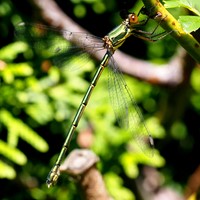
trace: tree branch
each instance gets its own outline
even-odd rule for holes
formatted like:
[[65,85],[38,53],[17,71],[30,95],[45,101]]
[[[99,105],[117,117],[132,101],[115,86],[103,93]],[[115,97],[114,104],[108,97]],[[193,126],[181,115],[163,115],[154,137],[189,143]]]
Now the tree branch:
[[76,149],[71,152],[60,167],[60,172],[69,175],[75,179],[77,183],[81,190],[81,194],[84,199],[87,200],[111,200],[112,198],[108,195],[102,176],[98,170],[96,168],[96,164],[99,160],[99,159],[92,151],[84,149],[80,150]]
[[[117,63],[122,72],[140,79],[154,84],[167,85],[176,85],[180,84],[183,80],[184,76],[182,75],[184,74],[182,65],[183,59],[186,55],[185,51],[181,50],[179,51],[178,56],[174,56],[168,64],[164,65],[159,65],[159,67],[146,61],[134,58],[118,50],[117,50],[114,56]],[[48,24],[56,27],[60,29],[64,29],[76,32],[89,32],[82,28],[65,14],[58,6],[53,0],[30,0],[33,5],[40,11],[36,13]],[[102,56],[101,52],[96,52],[94,56],[96,59],[101,60]],[[76,41],[73,42],[76,43]]]

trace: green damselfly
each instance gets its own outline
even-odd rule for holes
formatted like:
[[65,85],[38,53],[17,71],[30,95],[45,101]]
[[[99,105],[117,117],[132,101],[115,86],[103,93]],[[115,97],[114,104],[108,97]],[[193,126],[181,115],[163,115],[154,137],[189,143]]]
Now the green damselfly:
[[[109,34],[102,38],[97,37],[86,33],[72,32],[37,24],[20,23],[16,28],[16,34],[19,38],[22,35],[30,42],[33,48],[41,48],[40,43],[41,39],[38,40],[35,35],[39,34],[44,38],[50,32],[58,35],[62,35],[64,39],[70,42],[76,41],[79,45],[79,47],[72,46],[68,48],[63,42],[56,42],[50,49],[55,55],[54,63],[59,65],[67,62],[68,57],[66,55],[69,50],[72,54],[74,50],[86,51],[92,54],[97,51],[104,49],[106,51],[96,72],[85,94],[70,127],[66,138],[60,153],[55,164],[51,170],[47,178],[47,183],[48,187],[55,185],[60,174],[59,168],[63,158],[69,147],[74,132],[77,127],[85,108],[87,105],[90,97],[105,67],[108,65],[111,70],[110,70],[108,82],[109,82],[109,92],[111,101],[117,120],[121,126],[127,129],[131,132],[143,151],[149,151],[149,148],[154,148],[153,140],[145,125],[142,115],[122,75],[112,56],[117,49],[123,44],[128,37],[133,36],[146,40],[155,41],[164,38],[168,33],[164,32],[160,34],[154,34],[159,24],[154,29],[152,32],[145,32],[139,28],[143,26],[148,22],[149,18],[140,22],[137,15],[133,13],[128,13],[126,17],[119,26],[112,30]],[[162,20],[162,16],[158,16]]]

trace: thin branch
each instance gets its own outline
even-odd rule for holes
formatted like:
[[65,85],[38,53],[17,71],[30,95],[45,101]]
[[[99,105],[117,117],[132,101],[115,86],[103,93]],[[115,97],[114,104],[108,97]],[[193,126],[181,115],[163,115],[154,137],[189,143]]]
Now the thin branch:
[[163,18],[162,22],[160,25],[167,31],[175,30],[170,34],[189,54],[190,54],[196,62],[200,63],[200,45],[199,43],[192,35],[185,32],[184,31],[179,23],[165,8],[159,1],[160,0],[143,0],[145,7],[149,13],[153,16],[160,15],[160,17],[157,17],[154,19],[158,22],[160,22],[161,18]]
[[[154,84],[169,85],[176,85],[180,84],[183,80],[183,74],[184,74],[182,66],[183,58],[185,56],[185,52],[181,50],[178,56],[174,56],[168,64],[164,65],[159,65],[159,67],[146,61],[134,58],[118,50],[117,50],[114,56],[115,60],[116,60],[118,65],[122,72],[140,79]],[[56,27],[60,29],[64,29],[76,32],[89,32],[84,29],[66,15],[53,0],[30,0],[33,5],[40,11],[36,13],[48,24]],[[97,52],[94,56],[96,59],[101,60],[102,56],[101,52]],[[76,41],[73,42],[77,45],[76,43]]]
[[71,176],[74,179],[81,190],[80,192],[81,192],[82,197],[86,200],[110,200],[112,199],[109,195],[106,189],[102,176],[96,167],[96,163],[100,160],[99,159],[92,151],[84,149],[80,150],[76,149],[77,150],[74,150],[69,154],[60,168],[61,173],[64,173]]

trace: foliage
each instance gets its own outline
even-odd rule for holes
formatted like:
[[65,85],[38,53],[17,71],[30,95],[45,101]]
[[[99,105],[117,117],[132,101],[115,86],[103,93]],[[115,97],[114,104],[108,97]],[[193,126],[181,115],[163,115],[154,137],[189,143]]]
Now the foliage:
[[170,0],[166,0],[165,2],[164,0],[164,4],[166,8],[174,8],[181,7],[185,8],[189,10],[198,16],[200,16],[200,11],[199,13],[200,8],[197,0],[187,1],[189,0],[178,0],[174,1]]
[[[99,64],[90,59],[82,68],[72,70],[60,69],[52,64],[52,55],[47,55],[43,48],[39,53],[26,42],[16,40],[13,36],[15,22],[25,18],[31,20],[28,16],[24,16],[13,2],[4,0],[0,5],[0,14],[4,20],[0,25],[2,32],[0,36],[2,41],[0,52],[0,77],[1,81],[0,94],[0,137],[0,152],[1,156],[0,165],[0,176],[2,183],[2,198],[29,199],[64,199],[67,195],[69,199],[80,199],[73,182],[66,181],[66,177],[61,177],[57,186],[48,190],[45,183],[46,176],[53,165],[66,135],[66,129],[70,124],[83,95],[87,88],[96,66]],[[161,156],[170,153],[170,157],[180,151],[193,154],[192,143],[191,125],[186,116],[182,115],[171,123],[167,122],[161,123],[166,110],[171,111],[170,106],[166,103],[170,96],[167,90],[137,80],[130,77],[125,78],[138,104],[142,110],[148,127],[153,137],[157,142],[159,149],[154,149],[152,157],[146,156],[140,149],[130,134],[116,126],[116,121],[108,99],[106,77],[106,69],[93,94],[81,121],[77,133],[92,125],[94,137],[92,148],[101,159],[99,168],[103,174],[109,192],[116,199],[137,199],[130,185],[140,172],[140,165],[147,165],[162,169],[163,174],[166,178],[166,184],[175,184],[176,180],[173,180],[173,175],[179,172],[171,169],[170,158]],[[78,17],[87,18],[87,9],[91,8],[98,15],[108,12],[113,12],[112,7],[117,5],[115,1],[77,1],[72,2],[74,14]],[[146,58],[156,59],[164,63],[172,54],[172,48],[175,52],[175,46],[172,40],[167,39],[155,45],[148,44],[143,50],[147,54]],[[191,80],[191,94],[186,97],[190,103],[189,108],[183,107],[199,117],[200,113],[200,99],[199,80],[200,72],[198,68],[192,71]],[[75,65],[83,65],[81,59],[70,58],[68,63],[69,67]],[[182,6],[197,13],[198,9],[194,10],[192,6],[180,1],[176,7]],[[78,147],[76,137],[72,141],[70,150]],[[188,31],[193,31],[198,28],[195,21]],[[183,188],[186,180],[181,180],[177,184]],[[168,2],[168,7],[175,7]],[[173,143],[177,144],[174,152]],[[52,44],[58,41],[51,40]],[[14,194],[9,194],[12,189]],[[109,24],[111,28],[115,24]],[[175,113],[171,112],[170,117]]]
[[200,8],[199,4],[197,0],[187,1],[189,0],[179,0],[175,1],[167,0],[163,2],[166,4],[164,4],[166,8],[173,8],[182,7],[187,9],[195,14],[197,16],[192,16],[188,15],[184,16],[179,16],[179,20],[178,20],[181,24],[185,32],[190,33],[193,31],[197,31],[199,29],[200,19]]

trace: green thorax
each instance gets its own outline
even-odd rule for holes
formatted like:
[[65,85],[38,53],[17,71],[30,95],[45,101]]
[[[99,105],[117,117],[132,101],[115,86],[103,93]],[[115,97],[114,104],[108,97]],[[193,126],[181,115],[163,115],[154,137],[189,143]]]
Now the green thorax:
[[132,32],[139,23],[137,16],[133,13],[128,15],[127,19],[126,19],[118,26],[114,29],[106,36],[109,41],[110,45],[112,46],[112,50],[114,51],[119,48],[132,33]]
[[110,32],[108,35],[109,38],[112,44],[114,50],[118,49],[125,41],[127,37],[129,37],[131,34],[130,29],[125,25],[127,24],[123,24],[123,23],[121,24]]

